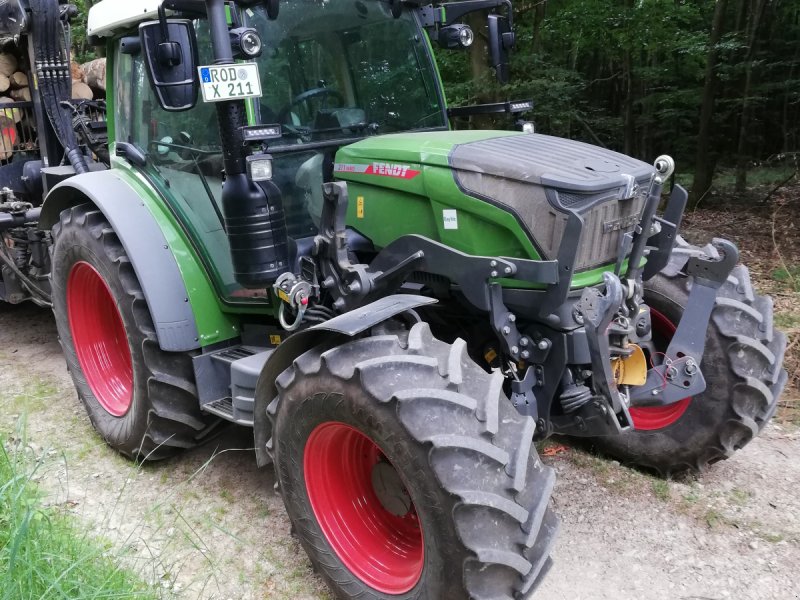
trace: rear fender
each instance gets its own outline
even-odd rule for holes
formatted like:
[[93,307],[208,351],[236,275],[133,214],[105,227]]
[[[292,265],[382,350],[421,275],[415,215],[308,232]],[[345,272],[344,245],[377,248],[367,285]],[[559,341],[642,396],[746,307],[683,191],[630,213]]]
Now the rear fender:
[[39,221],[41,230],[49,230],[59,219],[62,211],[90,201],[103,213],[119,238],[132,264],[145,296],[155,326],[159,345],[164,351],[188,351],[201,347],[197,325],[184,280],[175,257],[159,224],[135,190],[111,170],[76,175],[54,187],[45,200]]
[[272,353],[261,371],[256,387],[254,406],[254,439],[258,466],[264,466],[271,462],[267,449],[267,443],[271,436],[271,427],[266,409],[277,393],[275,381],[282,372],[291,366],[295,359],[312,348],[337,338],[343,343],[367,330],[404,312],[423,306],[435,303],[436,299],[415,295],[399,294],[382,298],[372,303],[345,313],[325,322],[290,336]]

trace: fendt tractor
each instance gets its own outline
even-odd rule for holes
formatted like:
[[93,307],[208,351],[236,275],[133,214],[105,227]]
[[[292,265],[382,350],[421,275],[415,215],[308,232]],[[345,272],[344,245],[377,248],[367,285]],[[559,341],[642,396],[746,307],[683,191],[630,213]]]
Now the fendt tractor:
[[[1,300],[52,306],[67,365],[92,424],[108,445],[133,460],[159,460],[209,440],[226,421],[253,428],[258,465],[272,464],[289,519],[312,563],[339,598],[501,599],[529,597],[548,570],[558,520],[549,504],[555,472],[539,460],[534,442],[555,435],[581,438],[610,457],[664,475],[701,470],[749,443],[770,420],[787,377],[782,365],[786,337],[773,329],[772,300],[755,294],[734,244],[718,238],[705,247],[690,246],[678,234],[688,194],[676,184],[661,205],[675,163],[666,155],[647,163],[595,146],[532,132],[530,100],[448,109],[431,44],[456,51],[482,36],[496,78],[507,81],[514,34],[509,0],[465,0],[434,4],[401,0],[102,0],[89,13],[87,34],[107,55],[106,100],[70,99],[70,21],[77,11],[58,0],[6,0],[0,4],[0,36],[18,49],[30,82],[30,101],[0,104],[0,123],[11,146],[0,166]],[[453,130],[451,118],[495,112],[521,130]]]

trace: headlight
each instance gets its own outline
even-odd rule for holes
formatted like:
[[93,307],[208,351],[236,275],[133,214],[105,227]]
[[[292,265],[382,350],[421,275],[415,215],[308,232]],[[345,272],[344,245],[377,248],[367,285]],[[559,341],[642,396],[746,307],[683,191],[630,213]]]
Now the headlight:
[[263,43],[261,38],[256,30],[252,28],[238,28],[230,31],[231,45],[235,56],[248,59],[255,58],[261,55],[263,48]]

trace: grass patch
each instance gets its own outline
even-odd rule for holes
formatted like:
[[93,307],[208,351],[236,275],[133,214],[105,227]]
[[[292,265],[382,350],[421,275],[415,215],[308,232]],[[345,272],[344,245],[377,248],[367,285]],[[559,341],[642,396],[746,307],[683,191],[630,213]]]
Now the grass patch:
[[792,330],[800,327],[800,314],[788,312],[776,312],[774,315],[774,323],[776,327],[785,330]]
[[656,498],[664,502],[668,502],[671,498],[671,493],[669,483],[668,481],[661,479],[654,479],[652,483],[652,491]]
[[772,271],[772,278],[776,281],[785,284],[787,287],[795,292],[800,292],[800,265],[790,265],[778,268]]
[[25,383],[23,387],[10,393],[6,392],[3,396],[6,411],[25,414],[29,414],[44,411],[48,405],[57,395],[58,391],[55,386],[43,380],[35,379],[30,382]]
[[710,509],[706,511],[704,516],[704,520],[708,527],[711,529],[724,525],[728,522],[722,513],[715,509]]
[[105,599],[109,598],[154,599],[159,596],[132,573],[116,565],[111,544],[99,539],[91,537],[75,524],[71,518],[58,509],[44,507],[39,493],[32,481],[38,465],[22,450],[8,451],[5,441],[0,437],[0,600],[33,599]]
[[752,498],[752,494],[750,491],[739,488],[734,488],[729,495],[729,499],[732,504],[742,507],[747,505]]

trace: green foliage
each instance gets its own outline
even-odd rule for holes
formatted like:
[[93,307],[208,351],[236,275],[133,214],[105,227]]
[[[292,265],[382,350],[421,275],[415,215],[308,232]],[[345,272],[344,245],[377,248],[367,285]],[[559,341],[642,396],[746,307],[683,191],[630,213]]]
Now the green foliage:
[[89,46],[87,40],[86,27],[88,11],[93,3],[93,0],[72,0],[72,4],[74,4],[78,10],[78,15],[72,20],[71,31],[73,60],[79,64],[83,64],[96,58],[96,54],[93,47]]
[[[685,171],[694,165],[701,104],[704,90],[714,2],[676,2],[668,0],[515,0],[516,49],[512,54],[512,83],[501,89],[487,76],[478,81],[473,80],[467,53],[437,51],[450,105],[492,100],[533,98],[537,106],[531,116],[540,132],[598,143],[649,160],[665,152],[673,155]],[[749,66],[753,75],[749,102],[753,112],[746,134],[747,151],[754,161],[798,148],[800,136],[800,4],[782,1],[767,2],[757,35],[752,62],[746,61],[749,43],[746,27],[754,4],[728,0],[721,40],[716,46],[718,87],[709,155],[703,158],[713,163],[734,165],[738,146],[744,82]]]
[[89,536],[78,528],[69,518],[55,508],[45,508],[32,480],[41,464],[32,460],[23,450],[7,450],[8,445],[0,438],[0,600],[61,599],[67,600],[121,598],[156,598],[156,594],[125,570],[115,565],[109,545]]

